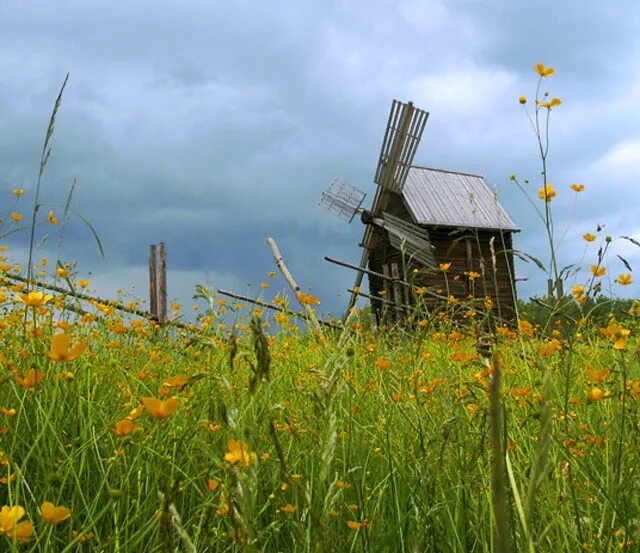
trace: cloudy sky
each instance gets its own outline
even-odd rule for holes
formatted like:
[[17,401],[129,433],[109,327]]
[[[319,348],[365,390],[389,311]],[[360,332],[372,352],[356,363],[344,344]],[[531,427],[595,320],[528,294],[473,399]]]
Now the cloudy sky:
[[[603,234],[640,236],[640,4],[635,0],[510,2],[505,0],[229,1],[201,0],[159,1],[0,0],[0,197],[8,210],[13,187],[25,187],[24,211],[33,198],[39,155],[50,109],[66,73],[70,73],[43,187],[44,202],[58,211],[74,178],[79,182],[73,206],[95,226],[105,246],[106,260],[101,259],[89,231],[77,221],[70,226],[60,256],[77,262],[101,295],[134,285],[139,296],[146,297],[148,244],[167,242],[170,294],[188,305],[196,282],[253,294],[274,266],[265,238],[274,236],[298,282],[321,298],[323,310],[341,313],[355,274],[321,260],[327,254],[357,263],[362,228],[358,221],[349,226],[316,208],[321,192],[336,175],[374,195],[372,179],[391,99],[409,100],[431,113],[415,163],[482,174],[523,231],[515,237],[517,248],[547,260],[543,229],[532,208],[509,180],[511,173],[530,179],[533,197],[540,183],[535,140],[518,97],[534,95],[537,76],[531,67],[539,61],[557,70],[543,87],[564,102],[552,111],[549,179],[559,192],[553,202],[562,263],[593,263],[598,245],[583,242],[582,234],[605,224]],[[640,248],[618,239],[608,265],[612,280],[624,269],[615,252],[640,268]],[[519,289],[520,297],[542,292],[545,276],[531,265],[520,264],[517,269],[530,280]],[[25,234],[8,239],[17,259],[28,243]],[[41,253],[56,257],[55,240],[48,240]],[[587,186],[579,197],[568,188],[574,182]]]

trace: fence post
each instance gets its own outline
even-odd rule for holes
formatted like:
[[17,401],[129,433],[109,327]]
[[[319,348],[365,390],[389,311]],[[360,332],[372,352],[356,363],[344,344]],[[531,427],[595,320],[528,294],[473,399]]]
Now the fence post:
[[160,241],[159,245],[152,244],[150,247],[149,261],[150,291],[150,311],[153,318],[160,326],[164,326],[167,322],[167,295],[166,272],[166,262],[165,243]]
[[158,301],[157,278],[157,248],[155,244],[151,244],[149,250],[149,279],[150,307],[150,312],[155,321],[159,321],[158,312]]
[[166,271],[166,262],[165,243],[160,241],[158,252],[159,261],[158,274],[158,286],[159,304],[158,308],[159,322],[162,327],[167,323],[167,294]]

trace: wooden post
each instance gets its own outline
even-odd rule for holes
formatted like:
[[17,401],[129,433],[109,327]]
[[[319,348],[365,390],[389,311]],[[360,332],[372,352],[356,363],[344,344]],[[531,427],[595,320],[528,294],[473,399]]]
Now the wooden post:
[[159,322],[161,326],[165,325],[167,321],[167,293],[166,270],[166,260],[165,243],[160,241],[158,251],[158,265],[159,263],[158,272],[158,308]]
[[149,264],[150,286],[150,310],[152,317],[160,326],[164,326],[168,322],[167,311],[167,294],[166,271],[166,263],[165,242],[160,242],[158,246],[154,244],[150,246]]
[[[382,266],[384,278],[384,289],[385,293],[384,296],[389,303],[388,305],[393,306],[394,301],[392,293],[391,281],[389,265],[384,265]],[[387,309],[385,318],[387,323],[388,324],[392,323],[394,314],[392,309]]]
[[394,304],[395,320],[398,322],[402,321],[403,317],[403,308],[401,307],[403,304],[401,285],[399,281],[400,279],[398,264],[396,263],[391,263],[391,275],[393,279],[392,283]]
[[[465,251],[467,271],[469,273],[473,271],[473,247],[472,243],[471,238],[467,237],[465,240]],[[471,294],[473,292],[474,288],[472,280],[467,276],[467,294]]]
[[150,312],[152,317],[159,322],[158,311],[157,277],[157,248],[155,244],[150,245],[149,262],[149,274],[150,282],[149,286],[150,300]]

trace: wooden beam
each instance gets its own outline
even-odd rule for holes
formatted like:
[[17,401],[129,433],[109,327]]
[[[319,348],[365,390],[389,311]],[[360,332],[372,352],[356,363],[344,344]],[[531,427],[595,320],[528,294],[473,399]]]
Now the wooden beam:
[[[256,305],[281,312],[292,316],[306,320],[309,318],[306,315],[275,305],[269,303],[263,302],[238,294],[229,291],[218,289],[218,293],[230,297]],[[319,324],[332,328],[342,328],[341,325],[318,319]]]

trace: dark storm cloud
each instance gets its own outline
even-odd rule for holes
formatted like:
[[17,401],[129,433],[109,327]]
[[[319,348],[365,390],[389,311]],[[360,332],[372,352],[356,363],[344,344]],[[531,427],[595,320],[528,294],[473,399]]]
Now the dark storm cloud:
[[[50,205],[61,205],[73,177],[79,180],[74,205],[98,228],[108,259],[102,263],[87,228],[76,221],[66,236],[63,255],[94,273],[96,282],[105,288],[116,278],[143,283],[148,243],[167,241],[170,273],[176,275],[172,292],[185,300],[196,282],[209,277],[227,287],[257,285],[274,266],[264,240],[276,236],[295,275],[323,298],[323,308],[339,311],[345,300],[336,295],[352,282],[354,274],[321,261],[324,254],[359,260],[360,224],[346,225],[315,209],[320,193],[337,174],[373,195],[372,178],[391,98],[410,99],[432,112],[416,162],[484,174],[523,230],[516,245],[544,258],[543,230],[507,177],[513,172],[530,178],[533,198],[539,185],[534,140],[516,97],[532,95],[536,80],[531,66],[537,61],[556,66],[559,73],[544,86],[566,102],[552,113],[552,173],[560,193],[554,203],[560,229],[571,211],[570,182],[588,184],[564,243],[568,261],[574,261],[582,232],[611,216],[610,232],[638,233],[632,207],[619,196],[637,198],[637,181],[628,182],[639,137],[636,107],[640,96],[638,7],[632,2],[585,5],[576,1],[524,3],[433,0],[396,2],[132,2],[5,2],[0,6],[1,68],[4,84],[0,91],[0,179],[7,189],[18,183],[33,191],[38,157],[50,107],[66,71],[72,73],[59,118],[43,196]],[[525,295],[539,290],[541,280],[529,266],[520,267],[533,279],[523,290]]]

